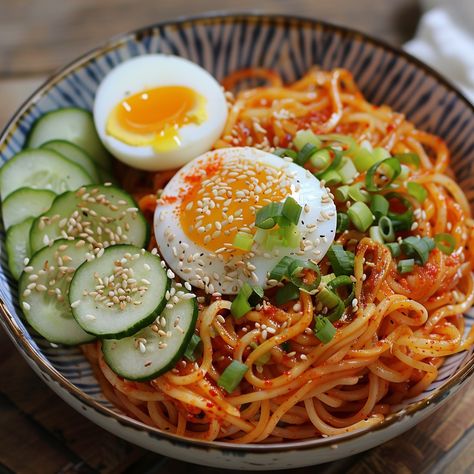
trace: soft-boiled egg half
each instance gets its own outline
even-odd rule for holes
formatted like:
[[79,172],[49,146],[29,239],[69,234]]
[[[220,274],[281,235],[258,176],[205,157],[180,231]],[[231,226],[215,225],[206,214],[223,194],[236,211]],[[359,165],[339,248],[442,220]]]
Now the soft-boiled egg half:
[[151,171],[171,169],[179,167],[195,157],[209,150],[222,133],[227,117],[227,105],[223,90],[216,80],[200,66],[180,57],[157,54],[140,56],[129,60],[114,68],[104,79],[97,90],[94,106],[94,122],[100,138],[107,149],[120,160],[133,167]]
[[[285,255],[317,262],[323,258],[334,238],[336,226],[336,209],[327,189],[315,176],[305,169],[270,153],[247,147],[217,149],[199,156],[178,171],[166,186],[158,202],[154,220],[155,237],[163,258],[175,273],[195,287],[203,288],[209,293],[236,294],[244,282],[268,288],[275,282],[268,281],[268,274]],[[258,210],[272,203],[284,202],[289,195],[303,208],[294,230],[298,236],[297,242],[289,246],[265,246],[257,236],[255,221]],[[251,246],[244,250],[236,246],[236,234],[250,236]]]

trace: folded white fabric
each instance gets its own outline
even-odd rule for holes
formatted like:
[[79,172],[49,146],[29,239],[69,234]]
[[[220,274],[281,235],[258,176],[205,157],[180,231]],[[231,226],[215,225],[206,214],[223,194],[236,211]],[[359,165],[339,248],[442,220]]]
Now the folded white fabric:
[[474,0],[422,0],[423,9],[426,10],[421,19],[414,39],[405,44],[405,49],[440,72],[449,80],[459,86],[466,96],[474,103]]

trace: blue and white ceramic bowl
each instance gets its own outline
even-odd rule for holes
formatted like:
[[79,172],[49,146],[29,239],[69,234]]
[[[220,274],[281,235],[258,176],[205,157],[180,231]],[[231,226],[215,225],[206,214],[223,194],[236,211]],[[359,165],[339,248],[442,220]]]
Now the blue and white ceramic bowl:
[[[469,199],[474,205],[474,108],[448,82],[426,66],[406,54],[357,32],[309,19],[279,16],[251,15],[201,17],[157,24],[114,39],[80,58],[53,76],[33,94],[13,117],[0,138],[0,158],[3,163],[21,150],[32,123],[46,111],[67,106],[77,106],[92,109],[95,91],[103,77],[115,66],[133,56],[150,53],[168,53],[183,56],[201,65],[219,79],[238,69],[256,66],[276,69],[286,81],[294,81],[314,64],[326,69],[341,67],[351,70],[358,84],[368,99],[377,104],[385,103],[403,113],[420,128],[441,136],[446,140],[453,155],[453,168]],[[78,411],[102,427],[127,440],[157,453],[196,463],[224,468],[245,469],[284,469],[326,462],[357,453],[382,443],[404,432],[428,416],[461,387],[474,371],[474,350],[450,357],[440,371],[439,378],[420,396],[406,402],[382,423],[376,427],[336,437],[267,445],[232,445],[227,443],[191,441],[147,426],[120,413],[105,400],[87,362],[77,348],[54,348],[27,328],[21,318],[17,302],[16,284],[8,272],[5,255],[2,251],[0,274],[0,299],[1,323],[19,350],[33,369],[57,394]],[[467,316],[467,331],[473,325],[474,318]],[[6,235],[0,230],[2,242]]]

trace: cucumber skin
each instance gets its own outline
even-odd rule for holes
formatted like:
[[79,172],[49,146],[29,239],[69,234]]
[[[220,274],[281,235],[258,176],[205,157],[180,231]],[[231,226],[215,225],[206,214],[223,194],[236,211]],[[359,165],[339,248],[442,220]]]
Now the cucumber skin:
[[[139,322],[125,330],[118,333],[102,334],[98,335],[86,330],[80,323],[76,317],[76,312],[74,308],[71,308],[72,313],[74,318],[80,327],[86,332],[99,339],[122,339],[135,334],[140,330],[153,323],[156,318],[165,308],[167,301],[164,294],[171,289],[171,279],[167,277],[167,283],[162,300],[153,312]],[[110,249],[116,249],[120,247],[125,247],[130,253],[139,251],[142,249],[129,244],[120,244],[112,246],[106,248],[104,254]],[[90,262],[85,261],[75,271],[73,279],[70,285],[72,286],[74,282],[74,278],[82,271],[86,271],[81,267],[83,267]],[[68,296],[69,305],[71,303],[71,291],[69,291]]]
[[[100,143],[103,150],[99,159],[92,157],[94,162],[105,168],[110,169],[112,168],[112,157],[110,154],[101,142],[96,130],[95,127],[92,111],[79,107],[70,106],[51,110],[45,113],[36,119],[31,128],[28,132],[25,142],[24,149],[30,147],[30,145],[34,131],[42,120],[49,115],[56,113],[60,111],[79,111],[89,116],[90,120],[92,121],[93,129],[96,131],[98,143]],[[76,145],[81,148],[80,145]]]
[[110,364],[107,356],[107,352],[104,348],[104,343],[101,344],[101,350],[103,354],[105,361],[112,371],[127,380],[139,382],[146,382],[154,379],[167,372],[173,368],[176,364],[182,357],[191,338],[194,333],[195,328],[198,316],[198,306],[196,298],[193,299],[194,307],[192,319],[192,323],[189,328],[188,332],[184,335],[182,343],[178,350],[176,352],[174,357],[170,361],[170,362],[161,369],[148,376],[144,377],[139,377],[133,378],[129,377],[125,377],[114,370]]
[[[127,195],[137,209],[139,209],[138,215],[145,227],[145,232],[144,241],[142,247],[146,248],[151,236],[151,227],[144,215],[141,211],[137,202],[131,195],[121,188],[114,185],[105,187],[105,193],[108,190],[116,190]],[[29,241],[30,239],[30,247],[31,249],[35,248],[32,237],[34,232],[39,232],[38,227],[40,218],[46,214],[52,209],[56,202],[66,195],[68,193],[74,193],[78,191],[76,190],[74,191],[66,191],[56,196],[51,205],[49,210],[39,216],[36,217],[31,227]],[[91,184],[89,185],[85,185],[86,190],[91,190],[104,185],[98,184]],[[43,245],[42,247],[35,249],[35,253],[45,246]],[[131,244],[118,244],[121,245],[133,245]],[[59,237],[56,240],[63,238],[64,237]]]
[[[30,217],[19,223],[13,225],[6,231],[5,247],[7,254],[8,267],[12,276],[18,281],[20,278],[23,271],[23,266],[21,267],[21,271],[18,273],[15,266],[14,257],[9,250],[9,244],[8,246],[10,235],[16,230],[17,226],[18,226],[30,223],[30,230],[34,221],[34,217]],[[29,243],[29,239],[26,239],[26,243],[27,257],[29,257],[30,252]]]

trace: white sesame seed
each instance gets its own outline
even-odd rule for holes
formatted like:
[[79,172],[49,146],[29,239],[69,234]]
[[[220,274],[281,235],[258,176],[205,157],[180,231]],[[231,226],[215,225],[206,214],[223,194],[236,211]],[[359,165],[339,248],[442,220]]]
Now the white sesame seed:
[[22,304],[23,308],[27,311],[29,311],[31,308],[30,304],[25,301]]

